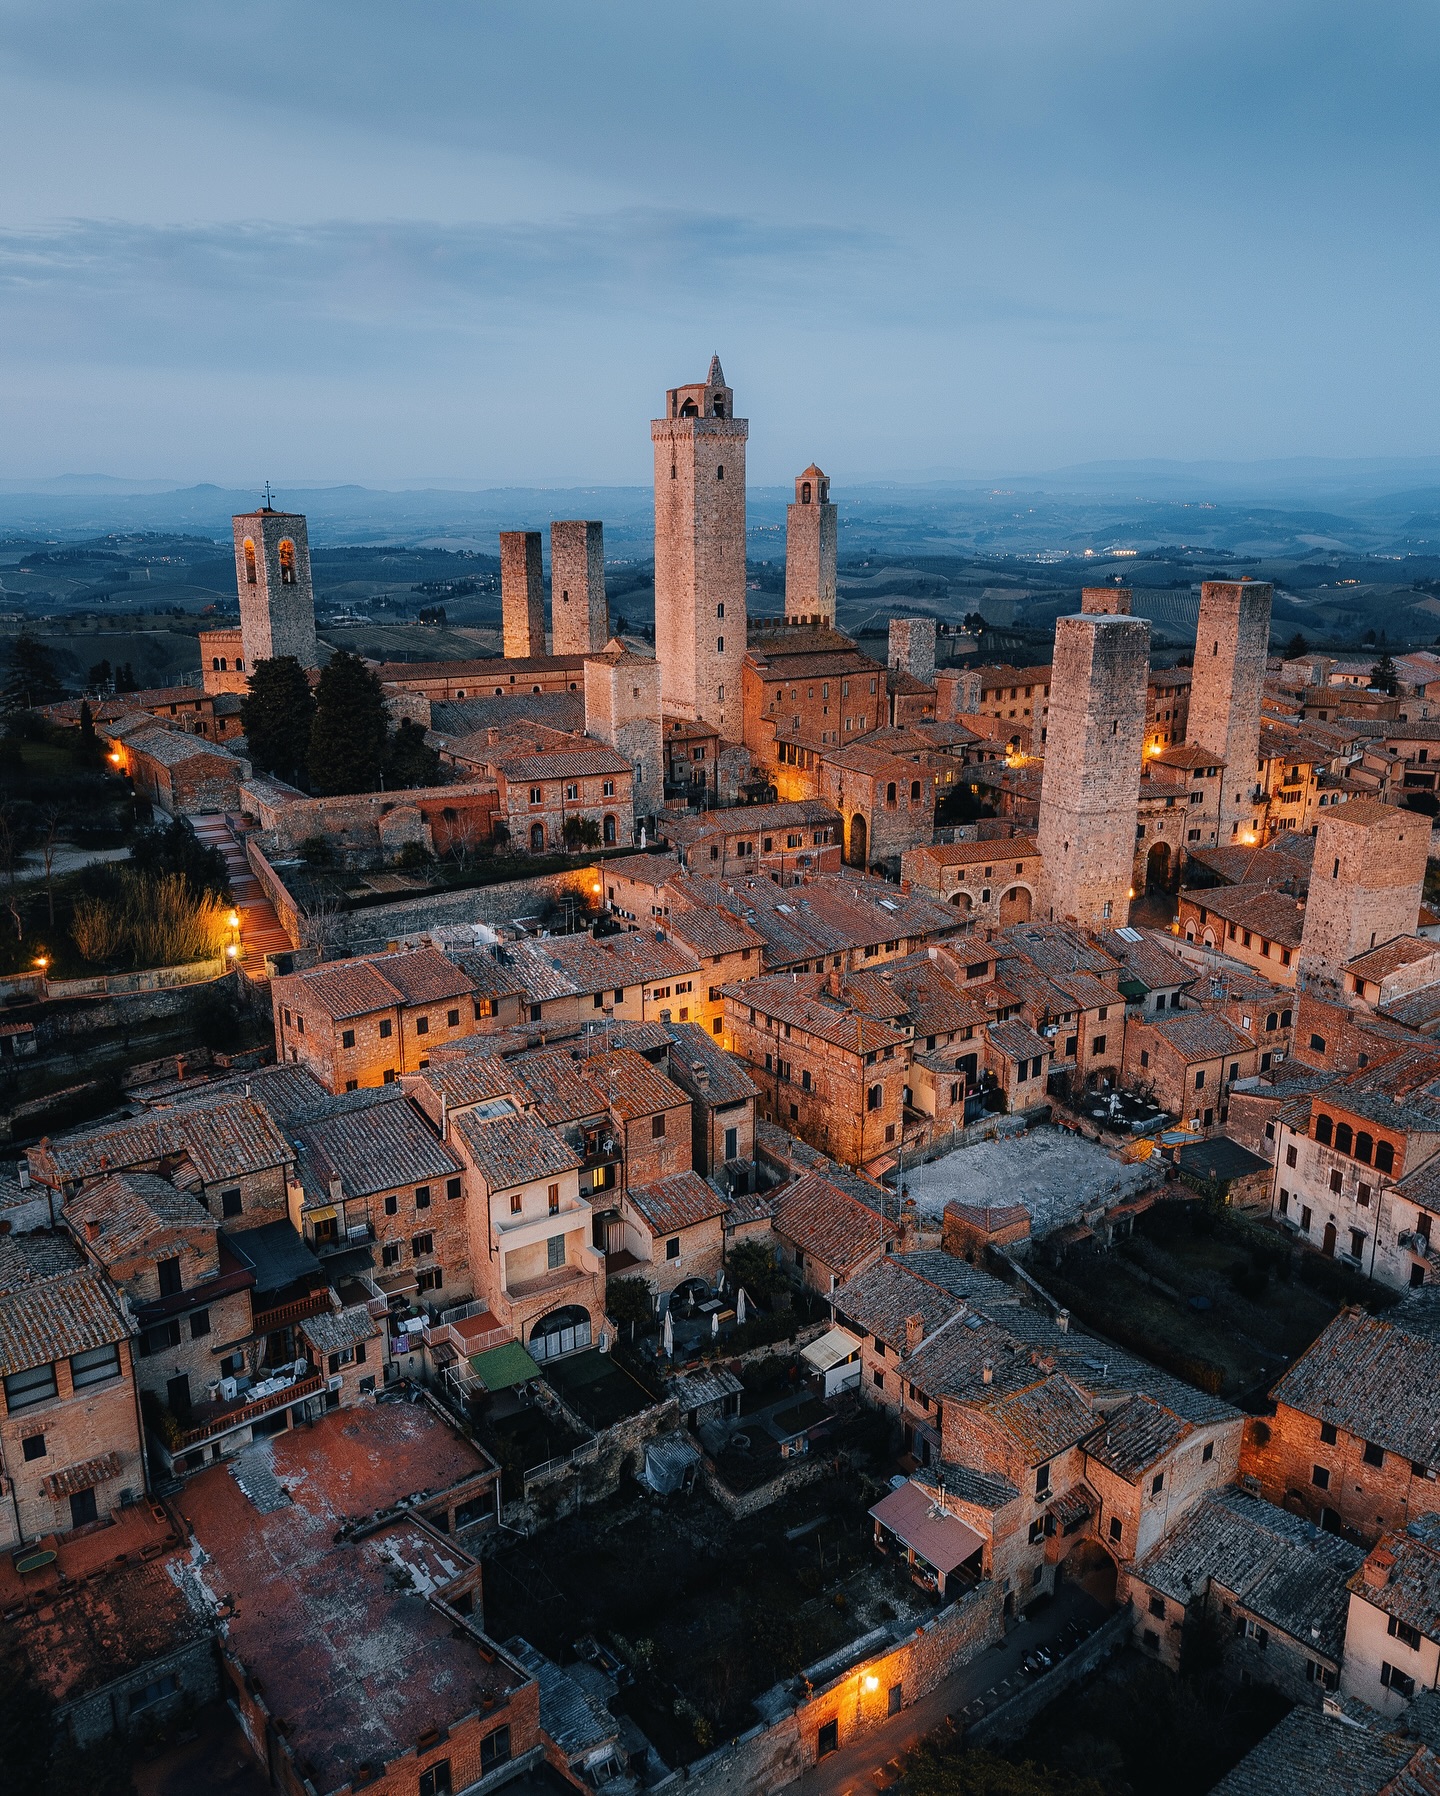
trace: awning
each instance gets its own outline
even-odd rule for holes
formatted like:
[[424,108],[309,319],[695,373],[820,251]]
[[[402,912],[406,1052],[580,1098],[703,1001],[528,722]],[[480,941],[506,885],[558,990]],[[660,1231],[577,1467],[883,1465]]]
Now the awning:
[[957,1517],[936,1508],[934,1499],[919,1485],[909,1482],[870,1508],[870,1515],[942,1576],[947,1575],[983,1546],[983,1537]]
[[1050,1505],[1048,1513],[1054,1516],[1063,1533],[1069,1533],[1099,1512],[1100,1501],[1087,1484],[1080,1482]]
[[511,1342],[502,1346],[471,1357],[470,1364],[474,1373],[488,1391],[497,1392],[541,1376],[541,1368],[519,1342]]
[[118,1454],[112,1451],[101,1456],[84,1461],[47,1476],[41,1480],[41,1488],[44,1495],[53,1501],[77,1494],[100,1484],[119,1475],[122,1463]]
[[305,1215],[312,1223],[316,1223],[335,1219],[337,1215],[336,1207],[332,1204],[306,1210]]
[[823,1373],[848,1360],[858,1353],[862,1344],[859,1338],[842,1327],[833,1327],[825,1334],[801,1350],[800,1357],[817,1372]]

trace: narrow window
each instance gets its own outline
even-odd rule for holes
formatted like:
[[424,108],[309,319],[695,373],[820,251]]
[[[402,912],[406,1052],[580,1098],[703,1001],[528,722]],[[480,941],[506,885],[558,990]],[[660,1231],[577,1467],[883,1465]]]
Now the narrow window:
[[243,545],[246,584],[257,585],[257,568],[255,546],[252,539],[246,538]]

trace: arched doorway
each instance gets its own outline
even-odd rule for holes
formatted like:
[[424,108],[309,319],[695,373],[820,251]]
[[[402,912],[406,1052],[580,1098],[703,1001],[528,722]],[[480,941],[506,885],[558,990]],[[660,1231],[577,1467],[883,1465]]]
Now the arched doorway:
[[949,902],[959,910],[962,915],[969,915],[972,908],[972,901],[969,893],[962,890],[954,893]]
[[543,824],[536,823],[531,826],[530,835],[530,847],[532,852],[542,852],[545,846]]
[[589,1314],[583,1307],[571,1305],[555,1310],[540,1319],[532,1328],[528,1345],[531,1356],[539,1363],[590,1347],[591,1342],[591,1324]]
[[1163,891],[1169,888],[1171,873],[1171,851],[1169,845],[1162,841],[1154,844],[1149,851],[1146,864],[1146,889],[1152,891]]
[[1001,927],[1029,921],[1032,910],[1032,902],[1030,890],[1024,886],[1016,885],[1003,893],[1000,902],[999,919]]
[[1322,1241],[1322,1253],[1328,1257],[1334,1257],[1337,1240],[1337,1232],[1336,1225],[1332,1222],[1328,1222],[1325,1228]]
[[1117,1564],[1102,1544],[1094,1539],[1081,1539],[1060,1562],[1058,1577],[1081,1587],[1098,1602],[1108,1609],[1116,1607],[1117,1577]]
[[849,848],[849,864],[863,870],[867,865],[868,831],[865,817],[859,812],[851,817]]

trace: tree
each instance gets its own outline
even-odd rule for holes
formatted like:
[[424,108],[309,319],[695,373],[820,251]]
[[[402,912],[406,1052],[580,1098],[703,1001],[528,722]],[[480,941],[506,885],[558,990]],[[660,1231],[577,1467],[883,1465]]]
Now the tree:
[[6,652],[5,663],[7,671],[3,692],[4,707],[9,711],[29,710],[63,697],[63,690],[50,649],[31,632],[25,631],[12,640]]
[[606,1311],[619,1326],[629,1325],[629,1339],[633,1341],[636,1327],[653,1322],[655,1313],[654,1302],[648,1287],[641,1278],[611,1278],[606,1285]]
[[727,1270],[731,1280],[737,1287],[743,1287],[751,1298],[760,1298],[788,1288],[787,1276],[776,1263],[773,1253],[759,1242],[745,1242],[734,1248],[727,1257]]
[[1285,653],[1287,659],[1299,659],[1309,653],[1309,645],[1302,632],[1297,631],[1287,644]]
[[1387,651],[1372,668],[1370,676],[1370,687],[1394,696],[1398,690],[1398,673],[1393,660]]
[[312,791],[322,795],[365,792],[377,789],[383,775],[389,723],[380,679],[356,654],[338,650],[320,675],[309,747],[308,767]]
[[990,627],[980,612],[973,612],[965,615],[962,621],[962,627],[965,631],[975,634],[984,634]]
[[137,870],[158,875],[177,874],[182,876],[196,897],[208,892],[227,899],[230,895],[229,872],[224,855],[218,848],[204,846],[198,839],[188,819],[178,816],[165,826],[147,831],[137,837],[131,848],[131,860]]
[[385,767],[385,781],[387,788],[414,788],[432,786],[439,783],[440,758],[438,752],[427,744],[424,730],[418,722],[408,718],[402,720],[389,741]]
[[82,699],[79,713],[77,738],[74,744],[75,759],[83,767],[98,767],[103,759],[104,751],[95,730],[93,718],[88,702]]
[[87,688],[100,692],[110,684],[112,673],[111,665],[108,658],[103,658],[97,663],[92,665],[88,671],[86,679]]
[[579,848],[599,848],[602,839],[600,826],[591,818],[568,817],[565,821],[562,832],[565,843],[572,850]]
[[290,782],[305,778],[316,705],[308,677],[295,656],[283,656],[258,661],[249,676],[240,714],[250,758],[257,771],[274,774]]
[[116,665],[114,679],[116,693],[132,692],[139,689],[132,664],[128,662]]
[[909,1754],[905,1761],[904,1783],[911,1796],[1104,1796],[1103,1785],[1093,1778],[1078,1779],[1050,1767],[1029,1762],[1017,1763],[985,1749],[952,1750],[925,1742]]

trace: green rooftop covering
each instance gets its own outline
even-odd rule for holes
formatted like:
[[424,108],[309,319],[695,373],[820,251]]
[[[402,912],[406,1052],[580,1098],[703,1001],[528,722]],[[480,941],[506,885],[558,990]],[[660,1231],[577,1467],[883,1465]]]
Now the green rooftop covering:
[[475,1374],[488,1391],[497,1392],[541,1376],[539,1366],[519,1343],[512,1342],[505,1345],[471,1357],[470,1364]]

